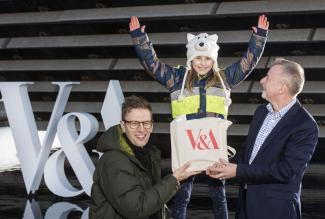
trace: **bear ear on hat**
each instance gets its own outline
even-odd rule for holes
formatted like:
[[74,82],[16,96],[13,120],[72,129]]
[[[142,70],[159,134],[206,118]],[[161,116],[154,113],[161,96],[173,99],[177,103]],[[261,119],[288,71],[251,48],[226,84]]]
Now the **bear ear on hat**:
[[209,35],[209,38],[214,41],[217,42],[218,38],[218,35],[216,34],[212,34],[214,35]]
[[195,39],[195,35],[191,34],[192,33],[187,33],[187,41],[190,42],[194,37]]

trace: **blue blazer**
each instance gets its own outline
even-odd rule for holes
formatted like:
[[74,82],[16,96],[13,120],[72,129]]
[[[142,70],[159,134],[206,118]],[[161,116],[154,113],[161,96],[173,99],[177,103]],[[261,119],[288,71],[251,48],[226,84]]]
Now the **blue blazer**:
[[[301,105],[298,100],[278,123],[266,139],[251,165],[248,163],[259,130],[268,112],[265,104],[258,107],[255,112],[243,150],[238,160],[237,171],[236,175],[240,184],[239,193],[239,203],[235,218],[242,219],[294,219],[301,218],[301,204],[300,200],[301,188],[301,183],[306,167],[312,156],[318,141],[318,126],[313,118]],[[247,190],[243,187],[247,184]]]

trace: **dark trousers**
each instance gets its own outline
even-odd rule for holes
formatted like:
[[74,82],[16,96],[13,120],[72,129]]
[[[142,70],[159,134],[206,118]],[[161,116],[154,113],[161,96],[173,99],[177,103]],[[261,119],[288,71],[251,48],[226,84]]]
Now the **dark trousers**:
[[238,219],[247,219],[246,206],[246,194],[247,190],[245,189],[241,189],[243,190],[240,190],[237,207],[235,218]]
[[[225,190],[225,181],[218,180],[208,177],[209,194],[212,201],[213,207],[214,219],[228,219],[228,214],[226,197]],[[190,201],[191,194],[193,186],[194,177],[192,177],[182,182],[180,190],[176,193],[173,199],[172,212],[173,219],[186,219],[186,212],[187,206]]]

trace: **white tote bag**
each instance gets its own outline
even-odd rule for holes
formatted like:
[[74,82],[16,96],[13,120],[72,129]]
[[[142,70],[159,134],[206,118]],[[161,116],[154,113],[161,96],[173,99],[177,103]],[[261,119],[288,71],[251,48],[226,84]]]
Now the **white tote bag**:
[[202,170],[206,170],[208,167],[221,158],[228,160],[228,147],[233,154],[235,150],[227,146],[227,129],[233,123],[227,120],[213,117],[190,120],[173,120],[170,126],[171,131],[172,161],[172,167],[173,171],[180,167],[187,162],[190,161],[191,165],[188,170],[191,171]]
[[[190,160],[191,164],[187,171],[202,171],[207,169],[207,167],[222,158],[228,161],[228,151],[231,156],[234,156],[236,152],[235,149],[227,145],[227,130],[232,123],[228,120],[214,117],[209,117],[190,120],[186,120],[186,116],[180,116],[172,121],[170,125],[171,138],[172,170],[174,171]],[[225,106],[229,106],[231,102],[230,96],[219,73],[217,73],[226,96],[225,101]],[[187,70],[184,77],[182,87],[178,101],[182,101],[185,82],[188,71]]]

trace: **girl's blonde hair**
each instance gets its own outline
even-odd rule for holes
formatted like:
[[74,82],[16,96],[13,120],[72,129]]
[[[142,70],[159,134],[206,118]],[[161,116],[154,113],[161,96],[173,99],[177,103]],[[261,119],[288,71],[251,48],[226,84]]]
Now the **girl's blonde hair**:
[[[199,80],[198,74],[196,73],[194,69],[190,69],[189,71],[186,79],[185,86],[188,90],[191,94],[192,92],[194,80],[195,81]],[[212,67],[213,74],[206,76],[208,77],[207,82],[205,88],[206,89],[215,85],[219,83],[221,87],[221,83],[216,71]],[[226,81],[224,70],[220,69],[219,68],[219,73],[223,80],[224,81]],[[208,72],[207,74],[209,74]]]

